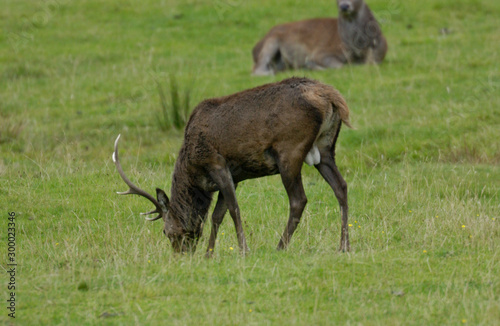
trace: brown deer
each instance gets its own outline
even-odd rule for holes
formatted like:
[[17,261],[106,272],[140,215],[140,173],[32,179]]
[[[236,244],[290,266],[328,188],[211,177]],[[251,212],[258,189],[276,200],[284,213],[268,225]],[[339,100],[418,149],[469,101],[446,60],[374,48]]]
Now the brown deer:
[[253,75],[270,75],[282,70],[303,68],[312,69],[339,68],[348,63],[356,64],[369,63],[378,63],[382,62],[387,51],[387,42],[373,14],[363,0],[336,0],[339,12],[339,18],[319,18],[306,20],[278,25],[272,28],[263,39],[258,42],[253,49]]
[[347,186],[335,163],[335,146],[342,122],[350,127],[348,106],[339,92],[332,87],[306,78],[290,78],[276,83],[268,84],[231,95],[202,101],[193,111],[185,129],[184,141],[174,167],[170,200],[162,189],[156,189],[156,198],[136,186],[125,176],[118,158],[118,143],[120,136],[116,139],[113,157],[118,173],[130,189],[122,194],[135,194],[145,197],[155,205],[155,210],[145,214],[159,214],[149,220],[164,219],[164,232],[171,242],[175,252],[195,251],[198,240],[201,236],[213,193],[219,191],[218,198],[212,217],[212,227],[207,253],[209,257],[214,249],[218,229],[227,209],[233,219],[240,249],[244,254],[248,251],[235,192],[235,188],[241,181],[279,173],[289,198],[290,209],[288,223],[278,245],[278,249],[286,248],[299,222],[307,201],[301,178],[301,169],[304,162],[315,167],[332,188],[340,204],[342,219],[340,251],[349,251]]

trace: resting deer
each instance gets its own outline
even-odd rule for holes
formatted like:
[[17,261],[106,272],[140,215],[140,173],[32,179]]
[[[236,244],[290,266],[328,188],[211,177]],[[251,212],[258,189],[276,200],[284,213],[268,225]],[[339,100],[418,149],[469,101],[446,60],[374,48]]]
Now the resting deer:
[[203,227],[214,192],[219,191],[218,198],[212,217],[212,227],[206,256],[211,255],[215,245],[218,230],[227,209],[233,219],[240,250],[244,253],[249,251],[242,226],[240,212],[235,193],[236,187],[241,181],[279,173],[289,198],[290,209],[288,223],[278,245],[278,249],[286,248],[299,222],[307,201],[302,183],[301,170],[303,162],[315,167],[332,188],[340,204],[342,219],[340,251],[349,251],[347,186],[335,163],[335,146],[342,122],[349,126],[349,110],[345,101],[339,92],[332,87],[306,78],[290,78],[280,82],[268,84],[231,95],[202,101],[193,111],[185,129],[184,141],[174,167],[170,200],[162,189],[156,189],[156,198],[136,186],[125,176],[118,157],[118,143],[120,136],[116,139],[113,157],[118,172],[130,189],[120,194],[135,194],[145,197],[154,204],[155,209],[147,214],[158,213],[156,217],[146,219],[153,221],[161,218],[165,221],[164,232],[171,242],[175,252],[195,251],[198,240],[201,236]]
[[263,39],[258,42],[253,49],[254,75],[270,75],[282,70],[302,68],[311,69],[339,68],[348,63],[360,64],[365,63],[378,63],[382,62],[387,51],[387,42],[373,14],[363,0],[336,0],[339,12],[339,18],[319,18],[306,20],[278,25],[272,28]]

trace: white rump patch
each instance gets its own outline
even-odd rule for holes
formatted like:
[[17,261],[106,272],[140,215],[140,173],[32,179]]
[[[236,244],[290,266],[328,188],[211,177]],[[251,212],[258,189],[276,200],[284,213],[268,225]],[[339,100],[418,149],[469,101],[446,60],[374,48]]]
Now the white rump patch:
[[316,165],[320,163],[321,157],[318,147],[314,144],[313,146],[307,155],[304,162],[310,166]]

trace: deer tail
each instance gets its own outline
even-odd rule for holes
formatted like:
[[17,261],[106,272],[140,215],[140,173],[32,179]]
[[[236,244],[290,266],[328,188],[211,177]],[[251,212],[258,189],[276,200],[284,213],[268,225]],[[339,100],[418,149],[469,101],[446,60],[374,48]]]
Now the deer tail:
[[316,83],[311,85],[303,86],[303,90],[302,95],[306,101],[316,108],[322,108],[323,112],[331,110],[333,111],[333,114],[338,114],[338,115],[343,123],[350,128],[353,128],[349,120],[349,109],[345,100],[341,94],[336,89],[331,86],[324,84]]
[[332,91],[330,95],[331,104],[332,104],[334,108],[336,108],[341,120],[344,124],[350,128],[354,128],[353,127],[350,122],[349,117],[350,112],[346,102],[342,95],[335,89],[332,89]]

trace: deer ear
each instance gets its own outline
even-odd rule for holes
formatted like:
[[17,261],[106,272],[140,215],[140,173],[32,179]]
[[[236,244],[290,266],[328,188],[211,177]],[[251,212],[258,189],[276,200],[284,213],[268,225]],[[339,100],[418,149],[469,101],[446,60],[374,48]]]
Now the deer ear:
[[162,189],[156,188],[157,199],[160,205],[164,211],[167,211],[169,207],[169,201],[168,197]]

